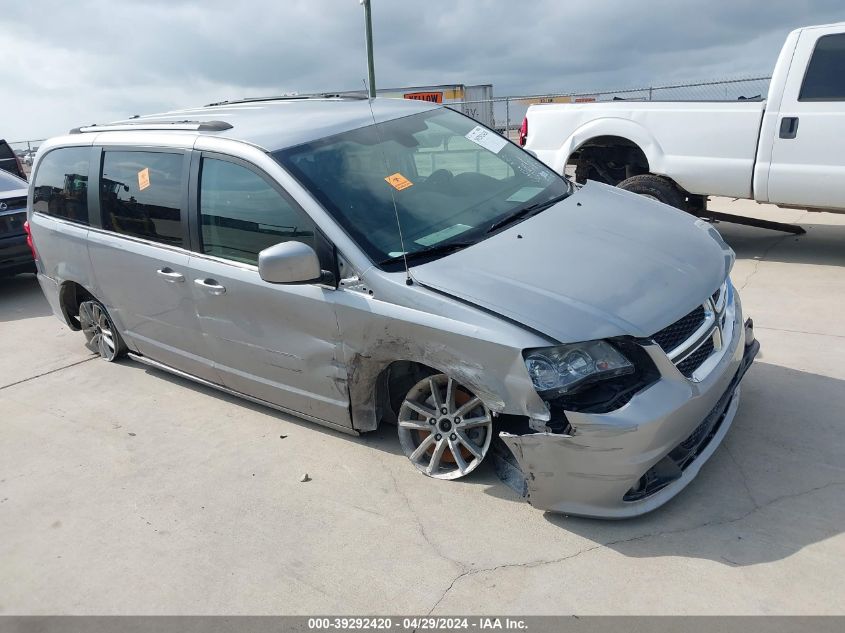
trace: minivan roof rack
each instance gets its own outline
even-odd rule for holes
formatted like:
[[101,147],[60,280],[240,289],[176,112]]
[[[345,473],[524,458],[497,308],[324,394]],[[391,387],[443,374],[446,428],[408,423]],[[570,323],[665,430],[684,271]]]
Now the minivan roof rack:
[[203,107],[210,107],[235,104],[282,100],[332,99],[331,98],[362,100],[369,98],[364,94],[352,92],[346,93],[334,92],[336,93],[314,93],[290,95],[284,95],[261,97],[252,97],[230,100],[226,100],[207,104]]
[[218,120],[209,121],[187,120],[173,121],[169,120],[137,119],[137,121],[127,121],[109,124],[95,124],[75,128],[70,130],[69,134],[75,134],[91,132],[110,131],[164,130],[197,131],[223,131],[233,128],[233,125],[227,122]]

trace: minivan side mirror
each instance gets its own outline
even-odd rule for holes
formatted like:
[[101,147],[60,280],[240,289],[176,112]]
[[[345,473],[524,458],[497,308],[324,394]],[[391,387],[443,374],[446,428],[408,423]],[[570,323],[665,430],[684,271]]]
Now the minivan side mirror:
[[269,283],[286,284],[301,284],[317,282],[321,280],[321,271],[319,259],[314,249],[310,246],[304,243],[296,241],[287,241],[269,247],[259,252],[258,257],[258,268],[260,277]]

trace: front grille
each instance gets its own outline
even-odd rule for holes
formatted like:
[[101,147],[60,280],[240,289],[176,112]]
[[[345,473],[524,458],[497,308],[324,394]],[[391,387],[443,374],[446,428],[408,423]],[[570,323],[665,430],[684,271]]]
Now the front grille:
[[717,403],[713,410],[691,434],[670,452],[667,458],[672,460],[681,471],[685,470],[707,447],[718,432],[725,417],[726,412],[735,393],[735,381]]
[[691,380],[698,380],[692,376],[710,356],[716,353],[717,341],[720,340],[730,297],[729,281],[727,280],[699,306],[679,320],[651,337],[663,350],[684,376]]
[[705,321],[705,311],[704,306],[699,305],[691,312],[674,323],[661,330],[652,337],[655,342],[666,352],[669,353],[692,336]]
[[0,216],[0,236],[7,237],[17,235],[24,234],[24,230],[23,226],[26,219],[26,212],[23,211],[19,213],[8,214]]
[[702,443],[702,442],[708,435],[711,428],[710,420],[707,419],[697,427],[677,448],[687,452],[691,452]]
[[712,336],[707,338],[703,344],[691,354],[676,365],[683,375],[689,378],[715,350]]

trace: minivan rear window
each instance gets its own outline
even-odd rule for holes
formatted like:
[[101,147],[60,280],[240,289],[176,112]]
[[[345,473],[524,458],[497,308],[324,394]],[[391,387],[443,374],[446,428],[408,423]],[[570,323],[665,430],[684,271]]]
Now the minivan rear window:
[[90,147],[67,147],[53,150],[44,156],[39,165],[34,184],[33,211],[60,218],[85,225],[89,225],[88,206],[88,184]]
[[183,231],[181,221],[181,211],[183,196],[183,175],[184,155],[179,153],[126,151],[105,151],[100,186],[100,203],[103,227],[114,232],[175,246],[183,247]]

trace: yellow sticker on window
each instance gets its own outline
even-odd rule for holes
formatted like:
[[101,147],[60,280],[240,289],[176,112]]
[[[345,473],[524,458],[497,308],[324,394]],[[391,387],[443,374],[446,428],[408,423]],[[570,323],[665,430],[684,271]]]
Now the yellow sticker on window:
[[386,181],[397,190],[401,191],[402,190],[412,186],[414,184],[406,178],[401,174],[401,173],[397,172],[385,178]]
[[150,177],[148,168],[144,168],[144,169],[138,172],[138,182],[139,190],[143,190],[150,186]]

